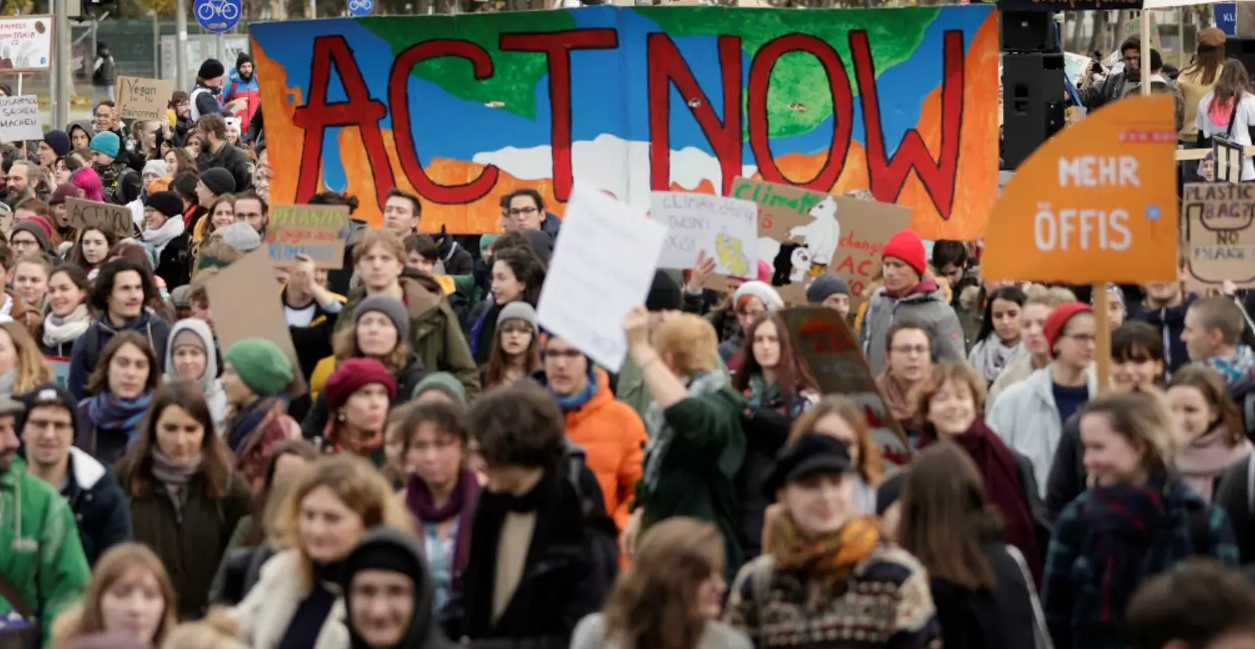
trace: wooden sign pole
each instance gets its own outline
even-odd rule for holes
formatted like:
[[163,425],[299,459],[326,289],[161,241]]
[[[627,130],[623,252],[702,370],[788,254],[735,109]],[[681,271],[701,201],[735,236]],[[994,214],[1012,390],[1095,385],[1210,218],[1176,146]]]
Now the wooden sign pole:
[[1104,395],[1108,392],[1110,383],[1111,340],[1111,332],[1107,315],[1110,297],[1106,284],[1093,284],[1092,289],[1096,330],[1096,344],[1095,359],[1097,375],[1098,392],[1099,396]]

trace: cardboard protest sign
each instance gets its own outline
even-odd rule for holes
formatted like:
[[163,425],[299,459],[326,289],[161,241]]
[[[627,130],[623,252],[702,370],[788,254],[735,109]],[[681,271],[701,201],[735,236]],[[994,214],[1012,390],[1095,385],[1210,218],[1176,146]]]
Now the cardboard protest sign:
[[1194,288],[1218,288],[1227,280],[1232,281],[1240,288],[1255,288],[1255,206],[1255,184],[1233,184],[1221,182],[1213,184],[1189,184],[1184,187],[1182,217],[1188,254],[1187,268]]
[[657,268],[688,269],[695,267],[699,253],[703,252],[716,260],[715,274],[739,277],[755,277],[757,270],[756,250],[758,227],[758,207],[754,202],[704,194],[677,192],[652,192],[650,218],[669,229]]
[[336,270],[342,268],[350,217],[348,207],[341,205],[278,205],[271,209],[267,240],[270,257],[276,265],[293,264],[297,255],[307,255],[313,260],[317,268]]
[[20,95],[22,96],[0,97],[0,141],[7,142],[17,142],[29,140],[41,140],[44,136],[41,117],[37,97],[33,95]]
[[116,82],[117,107],[123,119],[156,120],[163,120],[167,118],[166,112],[175,87],[175,81],[125,76],[118,76]]
[[1044,143],[1018,169],[995,206],[989,222],[981,264],[983,277],[992,280],[1051,282],[1078,284],[1169,282],[1177,279],[1178,224],[1174,152],[1176,144],[1173,97],[1164,95],[1130,97],[1108,105]]
[[855,401],[863,411],[875,442],[886,461],[897,466],[909,465],[912,455],[909,440],[889,411],[875,383],[873,375],[846,322],[835,310],[818,307],[787,308],[782,314],[793,337],[798,350],[808,364],[824,394],[843,394]]
[[590,186],[576,182],[563,220],[562,233],[552,257],[537,306],[538,319],[541,326],[566,340],[611,372],[619,372],[627,352],[627,344],[622,327],[623,319],[633,307],[643,303],[649,291],[667,234],[667,228]]
[[272,261],[266,248],[262,246],[224,268],[205,285],[213,317],[213,327],[220,349],[223,353],[238,341],[254,338],[263,338],[274,342],[292,362],[296,379],[289,393],[293,397],[305,394],[308,388],[302,373],[280,300],[280,287],[275,278]]
[[729,193],[731,197],[753,201],[758,204],[759,224],[758,257],[773,266],[772,283],[788,304],[805,303],[805,287],[814,277],[829,271],[846,280],[855,294],[860,294],[880,269],[880,249],[893,234],[910,226],[912,214],[910,209],[900,206],[837,196],[796,187],[739,177],[734,179]]
[[67,212],[71,226],[77,230],[90,226],[113,232],[120,238],[131,237],[135,235],[135,227],[131,210],[127,207],[75,198],[71,197],[66,199]]

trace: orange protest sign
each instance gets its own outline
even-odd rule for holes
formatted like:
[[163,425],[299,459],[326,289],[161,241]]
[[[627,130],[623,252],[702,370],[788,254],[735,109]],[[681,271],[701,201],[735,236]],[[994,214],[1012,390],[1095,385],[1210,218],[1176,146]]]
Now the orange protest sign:
[[1073,284],[1169,282],[1177,280],[1178,223],[1175,166],[1174,100],[1171,96],[1155,95],[1127,98],[1101,108],[1044,143],[1019,167],[995,206],[987,228],[981,274],[988,279],[1069,283]]

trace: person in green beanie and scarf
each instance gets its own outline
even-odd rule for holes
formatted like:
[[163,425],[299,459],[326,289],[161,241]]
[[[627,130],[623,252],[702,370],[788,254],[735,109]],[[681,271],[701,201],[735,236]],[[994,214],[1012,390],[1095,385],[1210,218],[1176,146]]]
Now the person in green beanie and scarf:
[[241,470],[255,492],[263,486],[267,460],[275,446],[286,440],[300,439],[300,426],[287,414],[288,400],[285,392],[295,377],[293,364],[278,346],[266,339],[256,338],[235,342],[224,354],[224,367],[221,383],[232,413],[229,417],[225,440],[237,458],[237,468]]

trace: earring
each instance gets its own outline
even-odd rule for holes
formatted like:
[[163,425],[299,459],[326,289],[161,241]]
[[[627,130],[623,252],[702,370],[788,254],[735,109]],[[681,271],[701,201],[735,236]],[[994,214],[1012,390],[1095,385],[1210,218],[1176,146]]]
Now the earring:
[[336,422],[342,424],[347,421],[347,417],[343,412],[339,412],[336,416]]

